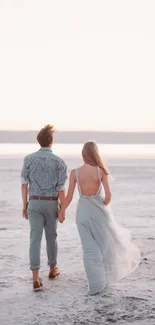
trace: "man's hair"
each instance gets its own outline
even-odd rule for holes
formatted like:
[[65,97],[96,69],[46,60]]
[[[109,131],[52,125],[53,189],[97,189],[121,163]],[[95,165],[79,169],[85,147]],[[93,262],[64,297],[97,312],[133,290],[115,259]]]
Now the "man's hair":
[[39,131],[39,132],[37,136],[37,140],[41,147],[48,147],[53,141],[53,135],[55,131],[54,127],[51,125],[49,124],[47,125]]

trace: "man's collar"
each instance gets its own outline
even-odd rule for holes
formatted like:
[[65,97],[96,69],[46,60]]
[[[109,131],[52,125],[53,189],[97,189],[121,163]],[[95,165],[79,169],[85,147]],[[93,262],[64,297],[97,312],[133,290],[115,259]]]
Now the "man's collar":
[[42,147],[38,150],[43,151],[51,151],[53,150],[49,147]]

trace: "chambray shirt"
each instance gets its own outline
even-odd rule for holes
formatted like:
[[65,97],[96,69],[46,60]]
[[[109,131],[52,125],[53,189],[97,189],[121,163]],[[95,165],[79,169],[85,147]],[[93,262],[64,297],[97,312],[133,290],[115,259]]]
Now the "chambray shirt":
[[29,184],[29,196],[58,196],[58,192],[64,189],[65,182],[67,178],[67,167],[62,159],[57,156],[53,154],[52,150],[49,148],[45,148],[41,147],[40,150],[25,157],[23,167],[21,173],[21,178],[22,184]]

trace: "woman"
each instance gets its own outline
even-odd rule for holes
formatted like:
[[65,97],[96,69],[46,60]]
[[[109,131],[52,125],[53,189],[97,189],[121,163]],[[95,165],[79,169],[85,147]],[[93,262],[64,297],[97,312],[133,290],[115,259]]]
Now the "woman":
[[83,166],[71,172],[68,192],[59,214],[59,221],[63,223],[64,217],[64,213],[69,204],[71,203],[76,183],[78,186],[80,196],[77,208],[76,221],[83,249],[83,257],[85,269],[87,275],[89,287],[89,294],[93,295],[102,292],[107,285],[116,283],[119,280],[128,275],[138,266],[140,259],[140,254],[139,250],[131,241],[129,232],[117,224],[112,215],[108,207],[111,200],[111,193],[108,178],[108,172],[101,159],[96,143],[92,142],[86,142],[83,148],[82,153],[84,162]]

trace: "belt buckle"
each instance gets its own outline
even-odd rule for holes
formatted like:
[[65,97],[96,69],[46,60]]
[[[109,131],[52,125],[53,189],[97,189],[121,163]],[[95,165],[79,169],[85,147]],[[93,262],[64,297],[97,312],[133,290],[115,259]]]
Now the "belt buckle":
[[39,195],[38,199],[40,200],[41,198]]

